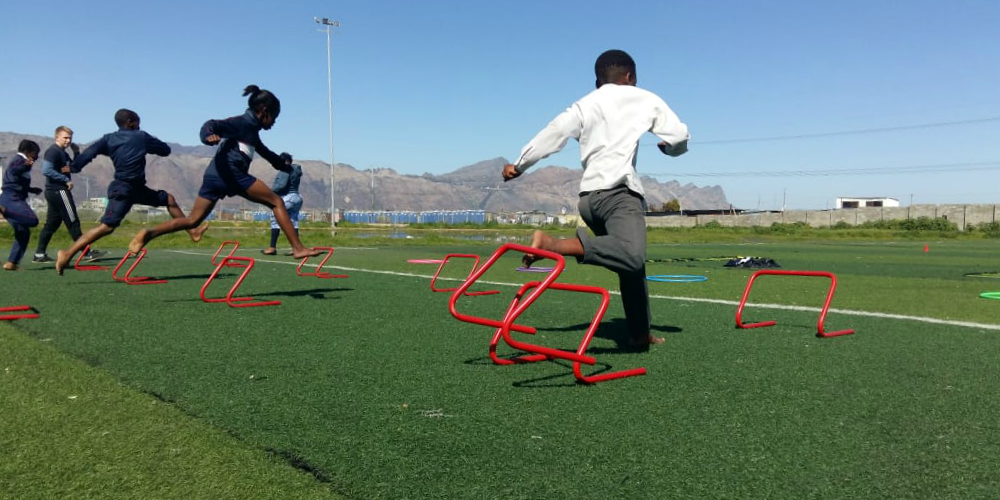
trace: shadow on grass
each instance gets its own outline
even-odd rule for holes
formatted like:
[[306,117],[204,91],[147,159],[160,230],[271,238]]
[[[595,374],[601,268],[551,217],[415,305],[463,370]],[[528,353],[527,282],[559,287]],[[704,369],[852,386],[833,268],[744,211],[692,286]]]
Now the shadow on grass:
[[[211,275],[207,274],[193,275],[165,276],[154,276],[148,277],[152,280],[160,280],[175,281],[192,280],[196,279],[203,280],[207,279]],[[80,285],[85,285],[89,286],[98,285],[114,285],[125,284],[111,278],[109,273],[107,278],[99,281],[73,282],[66,284],[71,286]],[[75,271],[78,272],[108,272],[106,271]],[[146,276],[137,270],[136,275]],[[226,278],[227,276],[221,275],[217,278]],[[236,277],[237,275],[229,277]],[[71,271],[70,268],[67,272]]]
[[[251,296],[257,299],[263,300],[269,297],[302,297],[306,296],[317,300],[334,299],[339,300],[341,297],[328,297],[324,295],[325,293],[354,291],[354,288],[313,288],[315,289],[289,291],[267,292],[254,292]],[[202,302],[200,296],[189,299],[165,300],[162,302],[171,303],[196,302]],[[220,295],[214,298],[224,298],[226,293],[221,291],[225,288],[220,286],[219,291]],[[247,295],[238,290],[237,296],[243,296]],[[211,293],[210,298],[214,297]]]
[[[622,319],[614,319],[609,322],[600,324],[594,336],[615,341],[616,348],[589,347],[585,353],[589,355],[612,354],[627,354],[648,352],[649,348],[639,349],[629,346],[629,335],[626,321]],[[547,362],[566,369],[568,371],[512,383],[513,387],[538,388],[570,387],[577,385],[589,385],[576,379],[573,373],[573,362],[559,359],[549,359],[541,362]],[[613,365],[598,360],[594,366],[582,365],[582,372],[588,377],[616,370]],[[563,327],[538,329],[539,331],[554,332],[578,332],[582,335],[591,324],[582,323]],[[475,365],[495,365],[489,356],[467,359],[464,364]],[[525,355],[522,351],[500,354],[499,358],[513,361],[517,364],[529,364],[532,362],[519,362],[516,358]],[[675,334],[683,331],[681,328],[655,325],[650,329],[654,332]],[[549,382],[569,377],[569,380],[556,383]],[[575,353],[575,348],[561,348]]]

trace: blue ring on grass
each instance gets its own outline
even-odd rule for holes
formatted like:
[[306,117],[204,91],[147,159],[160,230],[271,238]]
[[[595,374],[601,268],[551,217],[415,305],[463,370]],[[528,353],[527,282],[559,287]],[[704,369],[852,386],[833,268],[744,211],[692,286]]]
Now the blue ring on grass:
[[532,272],[545,273],[553,271],[554,268],[550,267],[522,267],[524,266],[516,268],[516,271],[521,272]]
[[677,283],[685,283],[702,282],[707,281],[708,277],[700,275],[651,275],[646,277],[647,281]]
[[993,292],[983,292],[979,294],[980,299],[981,298],[990,299],[1000,300],[1000,291],[995,291]]

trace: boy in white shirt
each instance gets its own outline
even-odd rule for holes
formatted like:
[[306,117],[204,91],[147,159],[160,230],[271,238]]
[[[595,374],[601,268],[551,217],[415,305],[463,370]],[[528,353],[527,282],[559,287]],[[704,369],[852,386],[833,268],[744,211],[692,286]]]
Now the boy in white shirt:
[[[618,274],[623,304],[630,335],[629,346],[638,349],[648,349],[649,345],[662,343],[663,339],[650,334],[651,318],[645,271],[646,247],[644,191],[635,167],[640,137],[648,131],[662,139],[657,146],[665,155],[678,156],[686,152],[690,136],[687,128],[661,98],[650,92],[636,87],[636,65],[628,53],[618,50],[609,50],[600,55],[595,63],[596,89],[576,102],[558,116],[526,145],[515,163],[505,165],[502,174],[505,181],[514,179],[540,160],[562,149],[570,137],[579,141],[584,171],[580,188],[579,213],[595,236],[580,227],[575,238],[556,239],[541,231],[533,233],[531,246],[577,258],[578,262],[603,266]],[[524,264],[529,266],[540,257],[525,255]]]

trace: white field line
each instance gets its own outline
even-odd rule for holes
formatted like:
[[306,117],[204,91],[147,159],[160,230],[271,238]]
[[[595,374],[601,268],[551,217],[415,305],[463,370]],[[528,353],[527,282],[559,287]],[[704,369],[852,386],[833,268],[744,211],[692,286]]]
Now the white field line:
[[[886,313],[842,309],[830,308],[828,313],[856,316],[912,321],[925,323],[1000,331],[1000,324],[989,324]],[[650,294],[650,298],[676,301],[708,303],[738,307],[739,301],[690,297],[676,297]],[[428,275],[390,271],[375,270],[331,265],[323,267],[340,270],[432,279],[434,275]],[[746,307],[769,309],[812,312],[820,312],[822,308],[790,305],[753,303],[747,302]],[[523,283],[510,283],[484,280],[479,283],[499,286],[520,287]],[[298,266],[297,262],[271,260],[258,258],[257,261]],[[167,250],[176,253],[209,257],[211,254],[179,250]],[[439,277],[442,281],[465,281],[460,279]],[[616,291],[608,291],[613,295],[621,295]],[[316,267],[310,263],[306,265]]]

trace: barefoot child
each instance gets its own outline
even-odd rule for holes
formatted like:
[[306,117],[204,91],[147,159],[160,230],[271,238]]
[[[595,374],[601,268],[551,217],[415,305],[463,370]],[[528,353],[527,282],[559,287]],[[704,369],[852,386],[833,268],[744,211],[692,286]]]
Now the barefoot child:
[[2,194],[0,194],[0,213],[14,229],[14,241],[11,247],[8,259],[3,266],[3,270],[14,271],[19,270],[19,264],[27,248],[30,238],[30,230],[38,225],[39,221],[36,215],[27,202],[27,197],[29,193],[37,195],[42,193],[42,189],[30,187],[31,179],[31,169],[39,155],[40,147],[36,142],[25,139],[20,142],[17,153],[8,163],[2,178]]
[[[119,226],[134,204],[154,206],[165,206],[173,218],[183,218],[184,214],[172,195],[162,190],[156,191],[146,186],[146,154],[166,156],[172,151],[168,145],[140,129],[140,118],[133,110],[119,109],[114,116],[120,130],[107,134],[90,146],[74,160],[70,170],[74,173],[79,172],[99,154],[108,155],[113,162],[115,173],[107,191],[108,203],[100,225],[83,234],[68,250],[57,252],[56,269],[60,276],[74,255],[96,241],[112,233]],[[200,240],[206,228],[188,230],[191,238],[195,242]]]
[[[577,258],[578,262],[603,266],[618,274],[622,298],[632,347],[644,349],[664,341],[650,333],[651,317],[644,265],[646,244],[644,191],[635,167],[640,137],[648,130],[660,138],[659,148],[665,155],[678,156],[687,151],[688,130],[663,100],[651,92],[637,88],[635,63],[627,53],[619,50],[610,50],[600,55],[595,64],[596,90],[586,95],[557,117],[528,143],[515,163],[505,165],[502,174],[505,181],[513,179],[540,160],[562,149],[570,137],[579,141],[583,173],[580,189],[579,210],[582,218],[596,236],[592,237],[581,227],[574,238],[556,239],[539,230],[534,233],[531,246]],[[538,257],[526,254],[524,264],[529,267]]]
[[267,148],[260,140],[259,131],[271,129],[280,113],[280,102],[275,95],[254,85],[249,85],[242,94],[248,97],[248,108],[245,114],[221,120],[209,120],[201,127],[200,136],[205,145],[220,145],[203,176],[203,181],[190,216],[167,221],[149,230],[141,230],[130,243],[129,250],[137,253],[151,240],[161,235],[196,227],[207,217],[220,199],[233,196],[240,196],[271,208],[279,226],[291,245],[293,256],[298,259],[318,255],[321,251],[308,249],[300,241],[282,199],[264,183],[248,173],[254,154],[259,154],[276,169],[285,172],[292,170],[279,156]]

